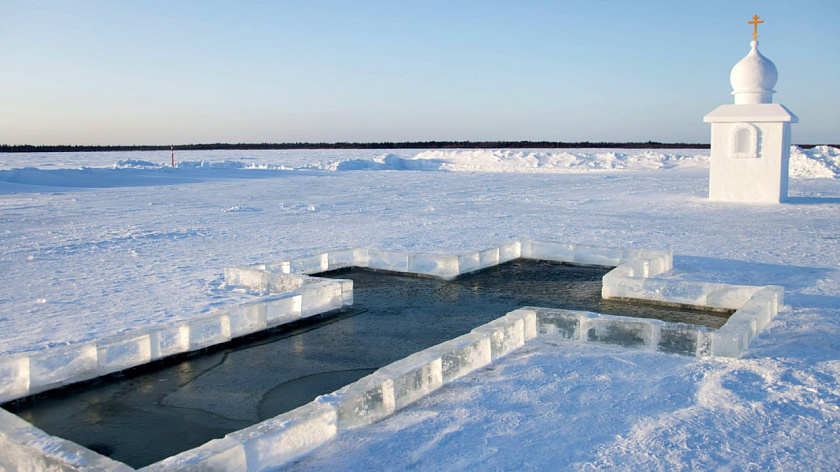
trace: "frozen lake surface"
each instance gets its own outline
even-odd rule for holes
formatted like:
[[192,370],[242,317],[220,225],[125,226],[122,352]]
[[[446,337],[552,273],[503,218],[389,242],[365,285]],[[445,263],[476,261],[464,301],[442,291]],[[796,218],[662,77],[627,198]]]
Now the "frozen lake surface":
[[739,359],[696,359],[594,346],[531,346],[490,368],[466,377],[386,420],[339,437],[298,466],[305,469],[420,468],[434,469],[495,468],[635,470],[640,468],[837,469],[840,428],[840,272],[840,193],[835,150],[794,153],[789,205],[738,205],[708,202],[708,161],[702,152],[672,151],[673,156],[624,150],[598,150],[569,157],[547,151],[433,152],[414,162],[421,152],[358,153],[289,152],[289,159],[268,155],[241,156],[234,152],[190,157],[195,164],[167,170],[168,153],[111,155],[0,155],[0,264],[7,279],[0,287],[0,352],[8,354],[93,339],[155,323],[184,319],[249,298],[223,286],[223,267],[295,258],[335,248],[364,247],[422,252],[457,253],[520,237],[642,249],[673,249],[676,268],[668,277],[738,284],[786,286],[786,306]]

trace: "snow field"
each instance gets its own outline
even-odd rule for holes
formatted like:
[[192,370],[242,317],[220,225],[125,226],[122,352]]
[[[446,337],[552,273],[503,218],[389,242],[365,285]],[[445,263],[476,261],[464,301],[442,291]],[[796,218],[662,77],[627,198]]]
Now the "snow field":
[[[125,155],[0,155],[2,168],[40,167],[38,172],[0,173],[0,238],[5,249],[0,260],[8,279],[0,288],[3,353],[12,354],[74,346],[152,324],[180,323],[199,314],[250,300],[254,296],[220,289],[219,268],[270,259],[280,253],[291,259],[329,247],[368,246],[420,254],[441,248],[454,252],[520,235],[612,246],[672,248],[678,268],[658,277],[670,280],[697,280],[736,285],[784,285],[786,305],[738,359],[704,358],[698,360],[637,350],[616,350],[593,343],[540,344],[513,353],[488,371],[459,378],[456,387],[440,389],[387,420],[340,436],[301,464],[300,469],[371,468],[566,468],[578,470],[699,469],[734,468],[836,470],[840,412],[840,354],[837,348],[840,278],[837,172],[826,172],[838,151],[828,148],[791,153],[791,204],[771,206],[714,204],[706,201],[707,176],[700,151],[698,168],[673,166],[668,171],[564,175],[403,172],[325,172],[320,163],[370,159],[370,152],[258,154],[196,153],[192,161],[242,160],[254,166],[128,169],[85,169],[63,175],[63,169],[112,164]],[[137,160],[168,162],[168,151],[164,160],[138,152]],[[81,363],[92,362],[91,349],[76,355]],[[170,336],[177,347],[185,338],[176,331]],[[396,151],[409,159],[417,153]]]

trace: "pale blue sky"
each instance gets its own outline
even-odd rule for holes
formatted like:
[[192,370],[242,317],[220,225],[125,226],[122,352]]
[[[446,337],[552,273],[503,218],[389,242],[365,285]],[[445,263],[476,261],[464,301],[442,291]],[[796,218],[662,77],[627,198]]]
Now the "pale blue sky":
[[50,1],[0,0],[0,144],[174,144],[220,142],[268,142],[481,140],[624,141],[709,142],[709,127],[701,117],[722,103],[732,103],[729,71],[748,52],[752,29],[747,23],[756,12],[766,22],[759,27],[760,51],[775,63],[780,73],[774,100],[789,107],[801,120],[793,129],[793,143],[840,143],[840,1],[522,1],[170,1]]

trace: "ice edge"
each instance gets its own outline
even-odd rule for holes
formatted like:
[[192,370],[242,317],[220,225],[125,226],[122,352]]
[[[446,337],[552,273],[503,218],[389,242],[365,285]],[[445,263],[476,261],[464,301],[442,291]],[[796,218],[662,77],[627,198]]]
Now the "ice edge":
[[[602,296],[736,310],[725,325],[714,332],[703,327],[646,319],[534,307],[515,310],[460,337],[432,347],[384,367],[370,375],[299,408],[145,467],[139,470],[218,469],[242,468],[253,471],[283,465],[308,454],[344,429],[372,423],[425,396],[449,382],[509,354],[537,337],[548,342],[587,342],[694,356],[738,357],[782,306],[784,289],[777,286],[756,287],[661,279],[654,277],[673,268],[673,254],[669,251],[626,250],[550,241],[523,239],[507,241],[498,247],[455,255],[424,254],[358,248],[333,251],[291,261],[225,269],[226,285],[244,287],[263,295],[259,301],[220,310],[187,321],[123,333],[91,342],[0,358],[0,403],[121,370],[180,353],[200,349],[272,327],[352,305],[352,281],[315,278],[309,275],[354,266],[449,279],[520,258],[613,267],[603,278]],[[56,464],[62,470],[132,470],[126,466],[78,446],[91,468],[63,456],[67,440],[50,436],[9,414],[8,421],[0,421],[0,439],[34,459]],[[31,446],[33,431],[39,432],[37,446]]]

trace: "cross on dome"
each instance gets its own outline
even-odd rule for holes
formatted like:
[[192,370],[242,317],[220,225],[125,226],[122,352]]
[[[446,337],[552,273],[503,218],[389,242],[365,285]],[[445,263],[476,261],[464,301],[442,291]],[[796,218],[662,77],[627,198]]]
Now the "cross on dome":
[[759,36],[757,33],[757,30],[758,24],[765,22],[763,20],[759,20],[759,16],[757,14],[753,17],[753,21],[748,22],[748,24],[750,24],[754,26],[753,36],[753,40],[756,41]]

